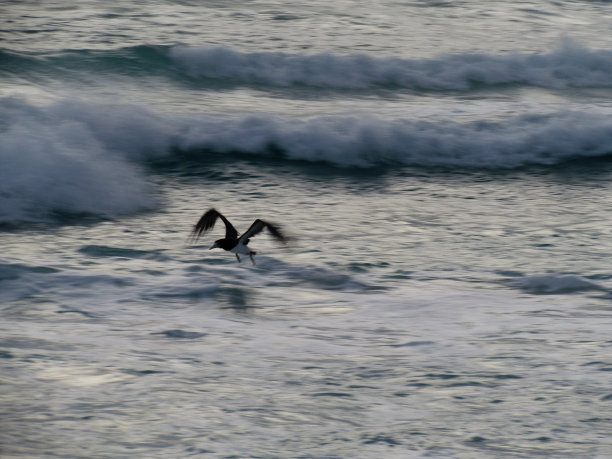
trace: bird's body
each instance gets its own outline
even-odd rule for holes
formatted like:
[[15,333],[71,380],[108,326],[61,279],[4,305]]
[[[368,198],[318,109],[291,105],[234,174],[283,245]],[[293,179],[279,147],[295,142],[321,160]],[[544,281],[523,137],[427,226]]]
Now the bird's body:
[[250,238],[267,229],[274,238],[281,242],[286,242],[287,238],[281,233],[278,226],[257,218],[246,232],[239,236],[237,231],[227,218],[215,209],[211,208],[203,214],[194,227],[191,234],[193,240],[197,241],[201,235],[213,228],[218,218],[224,222],[226,229],[225,237],[221,239],[216,240],[210,249],[219,248],[234,253],[240,263],[240,255],[248,255],[254,265],[255,263],[253,256],[257,253],[248,247]]

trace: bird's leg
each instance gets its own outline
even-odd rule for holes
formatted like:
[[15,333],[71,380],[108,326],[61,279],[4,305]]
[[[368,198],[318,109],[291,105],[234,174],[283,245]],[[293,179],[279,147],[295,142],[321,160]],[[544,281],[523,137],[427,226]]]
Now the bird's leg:
[[237,253],[235,254],[238,261],[239,262],[241,262],[241,260],[238,254]]
[[253,265],[256,265],[255,261],[253,257],[253,253],[251,253],[253,252],[249,253],[249,256],[251,260]]

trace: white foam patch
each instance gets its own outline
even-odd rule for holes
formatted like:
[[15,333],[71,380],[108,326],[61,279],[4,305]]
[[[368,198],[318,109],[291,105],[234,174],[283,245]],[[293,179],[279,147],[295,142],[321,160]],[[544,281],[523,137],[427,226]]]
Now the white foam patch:
[[134,376],[118,372],[110,372],[101,370],[92,365],[76,365],[60,363],[61,364],[52,364],[38,361],[37,365],[40,369],[37,378],[47,381],[53,381],[62,384],[74,387],[91,387],[110,383],[114,383],[134,378]]

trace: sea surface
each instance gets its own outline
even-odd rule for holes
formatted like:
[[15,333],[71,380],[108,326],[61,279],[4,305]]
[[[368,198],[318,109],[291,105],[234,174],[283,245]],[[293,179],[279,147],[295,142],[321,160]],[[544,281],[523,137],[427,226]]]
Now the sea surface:
[[[0,2],[0,458],[612,458],[612,1],[350,1],[26,1]],[[225,232],[221,223],[195,243],[188,237],[199,216],[214,206],[242,232],[258,217],[279,224],[292,240],[285,248],[264,233],[250,240],[257,264],[208,247]]]

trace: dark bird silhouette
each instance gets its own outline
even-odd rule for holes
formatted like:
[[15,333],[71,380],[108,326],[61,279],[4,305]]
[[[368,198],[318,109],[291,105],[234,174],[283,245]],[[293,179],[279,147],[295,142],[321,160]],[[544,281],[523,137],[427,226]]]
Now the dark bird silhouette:
[[248,255],[254,265],[255,263],[253,256],[257,253],[246,246],[250,243],[250,238],[260,233],[265,229],[279,242],[286,243],[288,239],[281,232],[278,225],[273,224],[257,218],[251,225],[248,230],[239,236],[237,231],[227,218],[215,209],[211,208],[204,213],[194,227],[191,234],[191,240],[195,242],[205,233],[213,228],[218,218],[222,220],[225,225],[226,230],[224,238],[216,240],[210,249],[221,248],[235,254],[238,261],[241,261],[239,254]]

